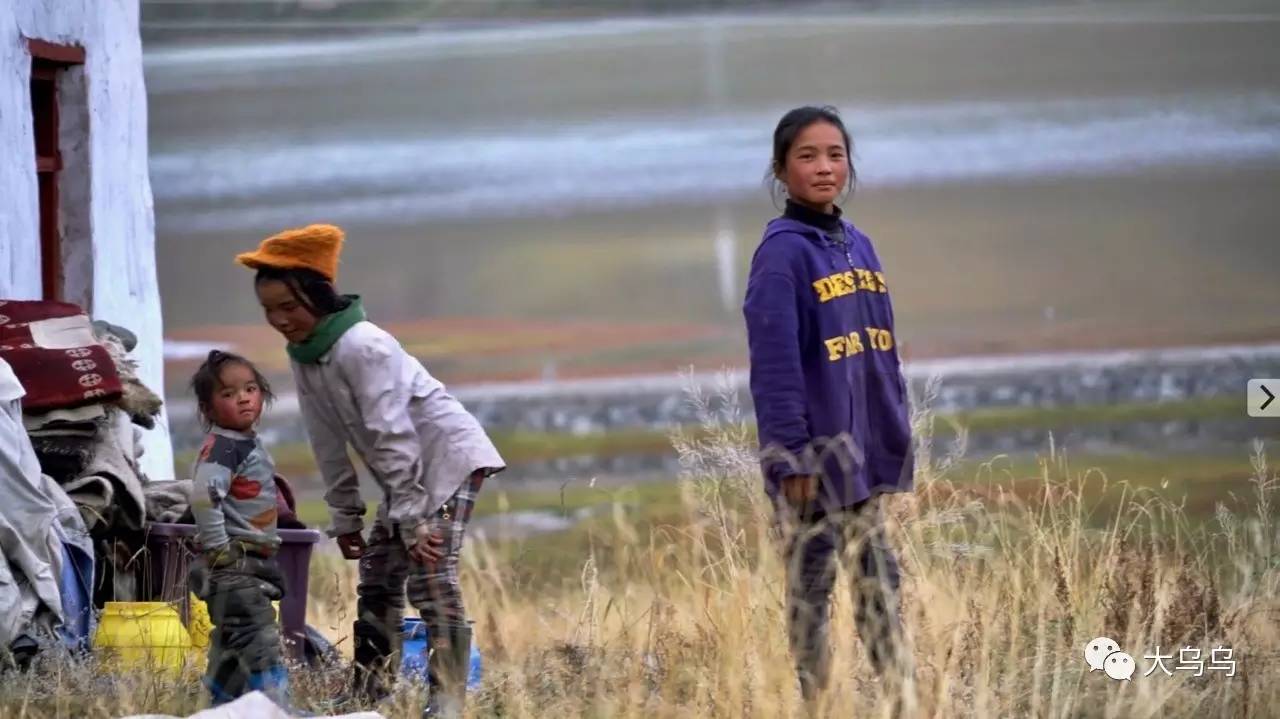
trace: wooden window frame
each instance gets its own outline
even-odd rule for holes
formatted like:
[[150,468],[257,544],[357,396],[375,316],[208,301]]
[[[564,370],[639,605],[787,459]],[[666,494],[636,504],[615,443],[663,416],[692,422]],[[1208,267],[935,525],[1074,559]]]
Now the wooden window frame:
[[62,280],[62,249],[59,207],[58,173],[63,169],[59,143],[60,122],[57,91],[59,73],[67,68],[85,64],[85,52],[82,47],[56,44],[28,37],[26,44],[32,59],[31,72],[31,92],[35,161],[38,183],[42,295],[44,300],[61,300],[63,295]]

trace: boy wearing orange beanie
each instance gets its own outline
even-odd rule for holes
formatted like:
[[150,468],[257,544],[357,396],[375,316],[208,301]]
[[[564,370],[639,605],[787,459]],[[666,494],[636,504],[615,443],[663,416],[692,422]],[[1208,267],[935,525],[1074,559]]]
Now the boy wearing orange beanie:
[[[464,531],[483,480],[506,466],[478,421],[388,333],[366,319],[359,296],[338,294],[334,287],[345,234],[332,225],[312,225],[266,238],[257,250],[237,256],[238,263],[257,270],[255,287],[269,324],[285,337],[308,436],[326,486],[325,498],[333,521],[330,531],[347,559],[359,559],[358,615],[355,625],[355,691],[374,701],[386,696],[397,669],[406,584],[409,601],[420,611],[429,633],[432,651],[428,664],[430,699],[425,716],[462,717],[472,632],[465,611],[457,571]],[[364,460],[384,496],[368,539],[364,535],[365,506],[347,450],[348,444]]]

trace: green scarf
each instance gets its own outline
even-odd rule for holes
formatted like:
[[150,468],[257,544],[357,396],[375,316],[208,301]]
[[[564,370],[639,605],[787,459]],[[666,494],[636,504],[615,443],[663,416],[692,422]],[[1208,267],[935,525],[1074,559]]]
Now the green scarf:
[[302,364],[317,364],[320,360],[346,331],[366,318],[360,297],[355,295],[348,295],[352,302],[344,309],[321,318],[307,338],[300,343],[288,343],[287,352],[292,359]]

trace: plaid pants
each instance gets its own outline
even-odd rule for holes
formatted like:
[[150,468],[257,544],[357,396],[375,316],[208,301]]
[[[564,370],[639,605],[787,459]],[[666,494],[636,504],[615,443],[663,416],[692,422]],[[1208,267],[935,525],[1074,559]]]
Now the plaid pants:
[[380,523],[372,530],[359,565],[357,616],[357,645],[362,637],[370,648],[370,654],[382,658],[397,654],[401,643],[401,622],[405,605],[406,589],[409,602],[419,611],[431,636],[442,636],[449,625],[466,625],[467,619],[459,579],[458,564],[466,526],[472,514],[476,497],[483,481],[483,475],[478,473],[465,482],[429,521],[430,530],[445,538],[441,548],[445,556],[429,568],[412,560],[399,536],[398,527],[389,528]]

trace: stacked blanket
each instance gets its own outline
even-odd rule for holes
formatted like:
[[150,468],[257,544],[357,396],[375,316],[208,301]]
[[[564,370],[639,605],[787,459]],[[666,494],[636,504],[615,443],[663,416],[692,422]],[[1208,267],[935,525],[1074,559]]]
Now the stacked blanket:
[[23,423],[43,473],[55,480],[78,507],[84,521],[96,536],[141,530],[147,516],[142,488],[146,481],[139,468],[141,427],[152,428],[162,405],[160,398],[137,379],[137,364],[129,355],[137,340],[130,331],[104,322],[94,322],[76,305],[62,302],[0,300],[0,359],[6,360],[26,391],[22,401]]
[[99,403],[69,410],[55,410],[42,414],[24,413],[23,422],[44,472],[61,484],[83,474],[93,457],[93,450],[98,438],[101,426],[107,415],[106,408]]
[[5,359],[22,382],[27,394],[23,400],[23,412],[38,413],[117,401],[123,397],[123,387],[109,350],[98,341],[89,319],[77,305],[58,302],[0,300],[0,358]]
[[93,322],[79,306],[63,302],[0,300],[0,362],[11,369],[23,392],[18,426],[27,433],[23,442],[37,462],[38,478],[47,482],[46,495],[56,492],[73,510],[80,525],[91,534],[90,555],[95,558],[97,584],[93,588],[94,600],[113,599],[127,601],[136,597],[136,560],[146,519],[145,477],[140,469],[142,428],[153,428],[162,406],[162,399],[139,381],[136,361],[129,355],[138,341],[131,331],[102,321]]

